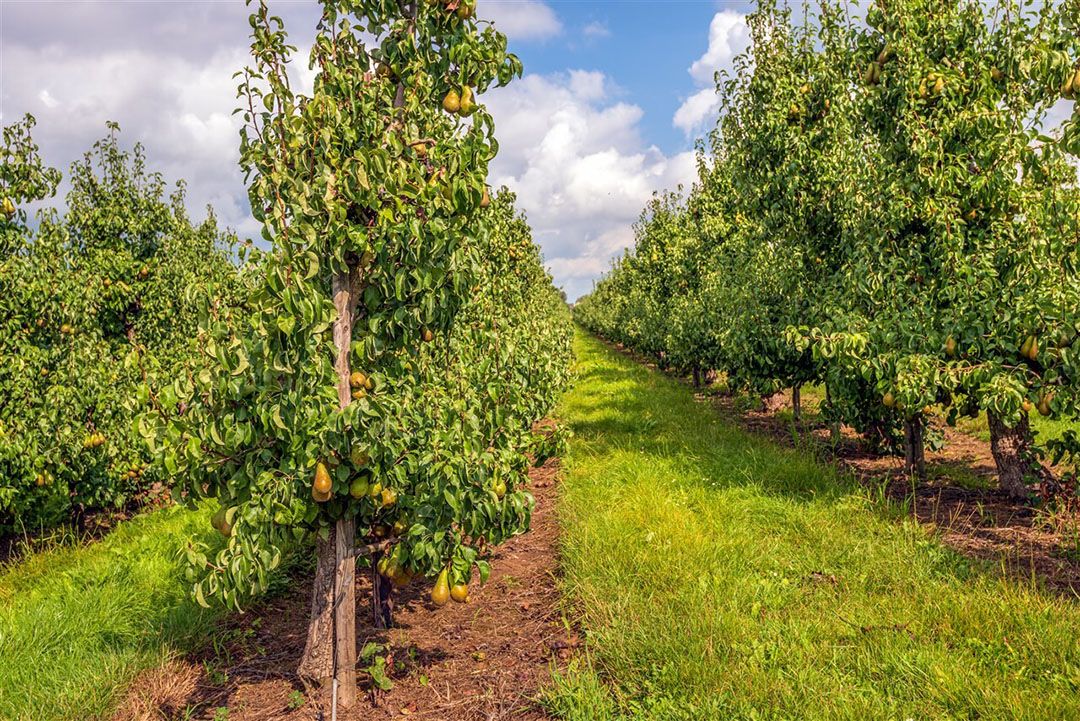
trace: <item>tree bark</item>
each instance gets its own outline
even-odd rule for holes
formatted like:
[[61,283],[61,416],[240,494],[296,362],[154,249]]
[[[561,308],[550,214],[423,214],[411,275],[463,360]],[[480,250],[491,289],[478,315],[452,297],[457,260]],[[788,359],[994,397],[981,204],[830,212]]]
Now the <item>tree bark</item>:
[[924,420],[920,414],[906,420],[904,425],[905,435],[905,473],[920,480],[925,480]]
[[316,572],[312,592],[309,622],[305,647],[298,669],[298,675],[307,681],[317,683],[325,687],[334,676],[334,623],[333,612],[334,606],[335,548],[336,544],[333,531],[326,540],[316,539]]
[[1053,491],[1055,487],[1053,474],[1036,459],[1033,450],[1033,438],[1027,413],[1022,413],[1020,421],[1012,428],[1008,427],[1001,418],[987,410],[987,417],[991,440],[991,449],[998,473],[1000,489],[1014,499],[1026,499],[1030,493],[1028,481],[1043,482],[1046,491]]
[[701,387],[701,372],[699,367],[696,363],[693,367],[693,381],[695,389]]
[[[839,421],[833,420],[830,424],[830,436],[831,442],[835,445],[840,443],[841,439],[841,425]],[[831,394],[828,382],[826,382],[825,385],[826,404],[830,409],[831,413]]]
[[801,385],[797,384],[792,388],[792,401],[793,417],[795,421],[801,421]]
[[378,560],[383,556],[382,552],[377,552],[372,555],[371,575],[372,587],[371,607],[375,629],[388,629],[392,626],[393,610],[392,583],[377,571]]

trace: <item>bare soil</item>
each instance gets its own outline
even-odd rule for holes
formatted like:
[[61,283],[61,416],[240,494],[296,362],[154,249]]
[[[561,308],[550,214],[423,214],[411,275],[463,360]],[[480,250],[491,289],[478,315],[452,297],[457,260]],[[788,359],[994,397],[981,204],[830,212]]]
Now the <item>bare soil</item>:
[[[565,660],[578,644],[577,635],[563,624],[558,605],[555,501],[558,467],[556,460],[530,472],[530,489],[536,499],[531,531],[502,545],[492,561],[492,574],[486,584],[472,587],[470,602],[437,608],[428,599],[430,584],[415,582],[395,597],[395,629],[375,632],[365,601],[371,596],[369,574],[358,569],[356,590],[358,602],[357,637],[359,646],[371,641],[386,645],[393,690],[375,693],[365,672],[358,673],[362,693],[357,707],[349,712],[338,709],[337,718],[376,721],[388,719],[502,720],[535,721],[548,718],[535,700],[553,665]],[[295,589],[243,615],[228,617],[214,643],[200,653],[174,659],[134,680],[113,721],[226,718],[220,708],[227,707],[227,721],[252,721],[268,719],[313,720],[332,718],[329,700],[320,689],[305,690],[294,673],[305,642],[311,577],[301,576],[290,586]]]

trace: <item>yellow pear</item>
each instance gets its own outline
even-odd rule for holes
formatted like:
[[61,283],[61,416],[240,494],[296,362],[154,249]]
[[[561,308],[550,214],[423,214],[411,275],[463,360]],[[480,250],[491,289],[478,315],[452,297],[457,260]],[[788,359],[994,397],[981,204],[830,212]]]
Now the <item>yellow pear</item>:
[[461,92],[460,96],[459,113],[463,116],[469,116],[475,112],[476,106],[472,89],[468,86],[464,86]]
[[448,582],[448,573],[447,569],[442,569],[431,592],[431,601],[437,606],[441,607],[447,604],[450,597],[450,590]]
[[455,89],[451,89],[443,99],[442,106],[445,111],[451,114],[455,114],[460,111],[461,103],[461,98],[459,94]]
[[316,465],[316,470],[313,485],[313,489],[320,494],[329,494],[332,488],[332,481],[327,468],[325,464],[320,461]]

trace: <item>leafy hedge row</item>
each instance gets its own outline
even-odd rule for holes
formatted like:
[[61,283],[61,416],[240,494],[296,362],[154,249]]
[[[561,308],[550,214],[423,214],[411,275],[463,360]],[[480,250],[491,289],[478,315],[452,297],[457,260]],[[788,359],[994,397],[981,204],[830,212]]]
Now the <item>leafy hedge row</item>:
[[242,284],[234,251],[236,238],[219,230],[213,216],[196,225],[186,216],[182,184],[167,196],[163,177],[146,169],[142,147],[127,152],[120,147],[116,126],[71,168],[65,208],[42,210],[32,222],[25,205],[52,197],[60,180],[59,172],[44,167],[31,137],[32,117],[4,128],[0,162],[0,194],[11,207],[0,219],[0,533],[47,526],[94,509],[121,507],[170,481],[153,462],[135,428],[138,386],[170,378],[179,366],[195,357],[195,328],[207,307],[236,305]]
[[[1075,166],[1080,149],[1080,34],[1073,4],[908,0],[871,5],[861,18],[839,3],[822,0],[799,23],[771,2],[749,17],[751,47],[736,63],[737,76],[720,81],[721,114],[690,197],[658,196],[642,215],[635,246],[575,309],[578,320],[597,332],[681,367],[724,370],[734,382],[764,393],[812,382],[824,384],[828,397],[822,410],[829,421],[849,423],[886,448],[905,448],[912,471],[920,471],[928,411],[940,404],[950,419],[987,412],[1003,484],[1010,493],[1025,494],[1025,480],[1050,481],[1032,444],[1027,414],[1073,417],[1080,411],[1080,197]],[[1060,458],[1078,450],[1074,437],[1052,448]]]

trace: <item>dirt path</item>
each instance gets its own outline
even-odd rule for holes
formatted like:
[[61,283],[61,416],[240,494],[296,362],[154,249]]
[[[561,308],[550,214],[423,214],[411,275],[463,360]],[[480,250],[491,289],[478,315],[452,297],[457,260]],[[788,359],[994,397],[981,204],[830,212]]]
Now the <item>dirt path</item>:
[[[564,628],[557,607],[556,553],[557,527],[554,515],[557,461],[530,472],[531,489],[537,501],[530,532],[504,543],[493,560],[490,581],[471,590],[472,601],[437,609],[427,600],[428,585],[415,582],[397,597],[396,627],[388,632],[374,633],[365,604],[359,610],[357,628],[359,645],[372,640],[389,645],[393,689],[374,700],[372,692],[363,693],[357,709],[351,714],[338,713],[339,719],[413,719],[457,721],[511,719],[529,721],[548,718],[534,701],[539,689],[550,676],[550,663],[566,657],[578,640]],[[209,719],[233,721],[330,719],[330,711],[313,695],[305,696],[294,672],[304,644],[311,578],[297,578],[292,591],[242,616],[231,616],[209,650],[201,655],[176,659],[135,679],[113,721],[176,719]],[[358,573],[357,604],[368,598],[370,586],[366,573]]]

